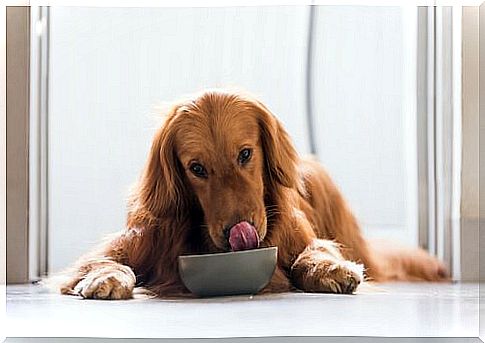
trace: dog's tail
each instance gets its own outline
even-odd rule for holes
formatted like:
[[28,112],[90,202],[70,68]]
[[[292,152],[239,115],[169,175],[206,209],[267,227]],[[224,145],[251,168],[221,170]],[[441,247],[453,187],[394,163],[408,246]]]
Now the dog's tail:
[[376,281],[382,282],[389,281],[433,281],[437,282],[450,281],[450,276],[448,271],[444,264],[435,257],[420,248],[411,248],[399,245],[394,242],[382,240],[368,240],[369,248],[373,255],[373,259],[376,266],[375,274],[370,271],[370,278]]

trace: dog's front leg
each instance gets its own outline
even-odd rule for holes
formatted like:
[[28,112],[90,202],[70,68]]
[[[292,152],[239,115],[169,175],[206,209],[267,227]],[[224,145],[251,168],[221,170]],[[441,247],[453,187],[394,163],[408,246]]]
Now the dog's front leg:
[[[63,290],[68,294],[80,294],[83,298],[104,299],[110,299],[114,300],[131,298],[135,284],[136,278],[131,268],[116,262],[110,261],[106,261],[101,259],[97,261],[95,260],[83,266],[76,276],[70,280],[70,286],[73,287],[72,291],[67,287],[61,287],[61,293]],[[90,272],[82,272],[83,268],[88,268]]]
[[364,266],[351,261],[345,260],[340,252],[339,247],[336,243],[326,240],[316,239],[301,252],[291,267],[291,278],[294,285],[303,291],[310,292],[343,293],[350,294],[354,292],[359,284],[363,281],[363,277]]
[[127,299],[131,298],[136,281],[135,275],[131,267],[126,264],[128,248],[133,246],[138,242],[138,238],[128,231],[124,233],[115,235],[109,242],[78,261],[76,265],[68,270],[58,275],[53,276],[47,283],[57,287],[62,294],[75,295],[79,295],[84,298],[103,299]]

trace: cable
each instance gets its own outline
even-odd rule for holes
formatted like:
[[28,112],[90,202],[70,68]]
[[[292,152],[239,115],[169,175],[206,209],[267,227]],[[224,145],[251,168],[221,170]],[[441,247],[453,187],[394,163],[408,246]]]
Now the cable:
[[317,152],[316,139],[314,129],[313,106],[313,80],[312,76],[313,72],[313,60],[314,38],[313,38],[315,26],[315,12],[316,6],[311,2],[309,9],[309,23],[308,30],[306,72],[306,103],[307,125],[310,147],[310,151],[312,155],[318,156]]

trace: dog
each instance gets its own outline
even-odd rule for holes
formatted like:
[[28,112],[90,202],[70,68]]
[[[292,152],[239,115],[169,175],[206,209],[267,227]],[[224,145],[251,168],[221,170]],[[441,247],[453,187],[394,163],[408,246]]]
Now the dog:
[[132,297],[135,286],[142,286],[160,297],[188,294],[179,277],[177,259],[179,255],[223,252],[277,246],[279,251],[276,271],[263,292],[284,292],[298,289],[305,292],[354,293],[363,280],[384,281],[443,281],[449,279],[445,266],[420,248],[407,248],[365,240],[355,218],[338,189],[322,166],[314,160],[300,158],[283,126],[267,107],[251,95],[221,90],[207,90],[174,104],[161,127],[156,131],[144,170],[129,199],[126,229],[115,235],[100,248],[83,257],[66,273],[66,277],[59,287],[61,293],[80,295],[85,298],[106,299],[127,299]]

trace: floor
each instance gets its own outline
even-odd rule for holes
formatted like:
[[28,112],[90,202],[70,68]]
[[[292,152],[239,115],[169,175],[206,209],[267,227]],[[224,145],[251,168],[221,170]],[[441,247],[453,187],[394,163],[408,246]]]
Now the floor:
[[29,285],[7,286],[7,337],[67,337],[192,338],[279,336],[375,336],[400,337],[478,337],[479,315],[478,284],[400,284],[394,283],[362,290],[356,295],[290,293],[259,296],[239,296],[218,298],[173,300],[151,299],[142,296],[126,301],[107,301],[85,300],[77,297],[65,296],[50,293],[41,286]]

